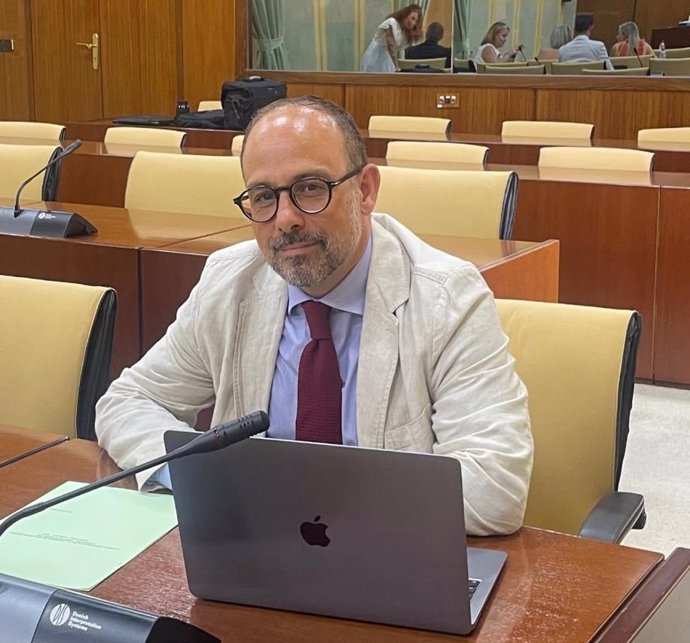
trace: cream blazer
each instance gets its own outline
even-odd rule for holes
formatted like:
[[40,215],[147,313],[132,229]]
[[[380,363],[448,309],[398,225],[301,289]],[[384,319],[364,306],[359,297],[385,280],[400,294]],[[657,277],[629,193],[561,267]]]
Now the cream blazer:
[[[522,524],[532,464],[532,446],[525,391],[507,351],[507,340],[499,325],[492,294],[473,265],[432,248],[387,215],[372,215],[373,250],[366,291],[357,380],[357,429],[359,446],[447,454],[462,462],[465,511],[468,532],[479,535],[512,532]],[[199,281],[165,335],[135,366],[124,370],[97,405],[96,430],[99,441],[122,469],[164,454],[163,433],[169,429],[190,429],[200,409],[214,404],[213,425],[268,407],[274,368],[287,304],[287,285],[264,262],[253,240],[211,254]],[[151,474],[140,474],[140,485]]]

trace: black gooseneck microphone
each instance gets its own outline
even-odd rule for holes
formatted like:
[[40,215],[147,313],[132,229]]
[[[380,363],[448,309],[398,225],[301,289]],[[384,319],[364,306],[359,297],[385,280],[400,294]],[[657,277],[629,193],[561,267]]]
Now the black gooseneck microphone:
[[14,218],[18,217],[22,211],[19,204],[21,194],[26,185],[27,185],[37,177],[44,172],[67,156],[71,154],[82,145],[82,141],[80,139],[76,139],[60,152],[43,167],[24,181],[23,181],[17,190],[14,207]]
[[62,503],[150,468],[165,464],[173,460],[190,455],[209,452],[221,449],[268,429],[269,425],[268,415],[263,411],[256,411],[238,419],[230,421],[203,433],[185,445],[155,459],[106,477],[75,490],[52,499],[26,507],[9,516],[0,526],[0,538],[7,529],[20,520]]
[[527,62],[527,59],[524,53],[523,49],[523,45],[519,45],[517,49],[520,53],[524,61]]

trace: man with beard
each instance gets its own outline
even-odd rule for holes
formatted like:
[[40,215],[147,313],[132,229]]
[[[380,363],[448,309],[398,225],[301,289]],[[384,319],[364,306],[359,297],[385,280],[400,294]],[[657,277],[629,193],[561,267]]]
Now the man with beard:
[[[462,462],[467,530],[474,534],[511,533],[521,525],[531,470],[532,446],[525,392],[507,350],[507,340],[500,328],[491,293],[473,265],[431,248],[391,217],[373,213],[380,180],[377,166],[368,162],[363,141],[352,118],[338,105],[317,97],[297,97],[274,102],[257,113],[246,132],[241,159],[246,188],[234,201],[252,223],[256,241],[241,243],[211,255],[201,277],[164,337],[134,366],[125,370],[98,404],[96,426],[99,442],[123,469],[163,454],[163,433],[169,429],[191,429],[200,410],[214,404],[213,426],[258,409],[267,409],[271,424],[267,436],[452,455]],[[301,362],[313,342],[323,340],[331,373],[305,386]],[[165,471],[140,474],[140,485],[166,483]],[[310,393],[322,396],[315,404]]]

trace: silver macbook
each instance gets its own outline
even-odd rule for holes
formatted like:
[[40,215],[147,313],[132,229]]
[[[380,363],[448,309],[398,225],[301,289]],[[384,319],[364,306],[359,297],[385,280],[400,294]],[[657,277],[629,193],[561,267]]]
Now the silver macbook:
[[[472,631],[506,560],[505,552],[466,547],[460,463],[452,457],[260,438],[252,438],[219,451],[181,458],[169,464],[189,589],[199,598],[461,634]],[[164,436],[167,452],[188,443],[197,433],[170,431]]]

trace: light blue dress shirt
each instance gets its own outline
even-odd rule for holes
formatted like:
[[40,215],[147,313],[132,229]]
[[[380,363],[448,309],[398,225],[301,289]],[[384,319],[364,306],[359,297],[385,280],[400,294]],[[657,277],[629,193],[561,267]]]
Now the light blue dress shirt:
[[[318,300],[332,308],[330,316],[331,331],[338,359],[342,385],[342,432],[343,444],[357,446],[356,403],[357,371],[366,286],[372,249],[371,238],[361,259],[344,279],[334,289]],[[288,305],[274,373],[268,412],[271,425],[267,433],[269,437],[283,439],[295,439],[295,426],[297,407],[297,388],[299,361],[304,347],[311,339],[307,322],[301,303],[314,299],[295,286],[288,286]]]
[[[356,418],[356,390],[359,350],[367,280],[372,252],[372,241],[370,237],[363,256],[341,283],[319,300],[332,308],[330,319],[331,331],[338,359],[342,383],[342,432],[343,444],[354,446],[358,445]],[[273,379],[268,413],[271,425],[267,433],[270,438],[295,439],[295,426],[297,406],[297,382],[299,362],[303,348],[311,338],[301,303],[313,299],[297,287],[288,286],[288,308],[285,318]],[[156,471],[145,484],[144,489],[172,488],[168,465]]]

